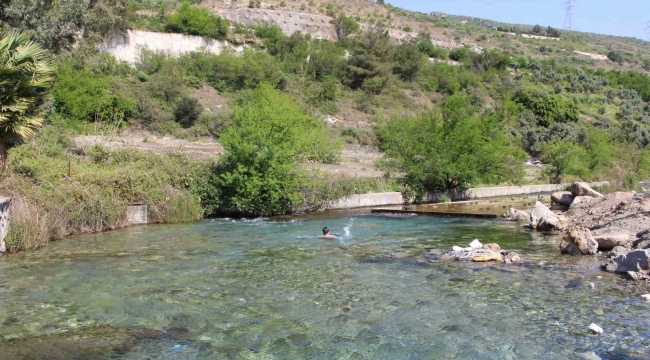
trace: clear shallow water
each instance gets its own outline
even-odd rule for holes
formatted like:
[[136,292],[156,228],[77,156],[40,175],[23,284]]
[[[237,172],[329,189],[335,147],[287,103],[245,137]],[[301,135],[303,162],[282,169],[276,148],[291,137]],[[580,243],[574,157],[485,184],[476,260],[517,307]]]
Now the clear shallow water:
[[[592,352],[606,359],[650,358],[650,307],[638,296],[649,291],[599,271],[594,258],[559,256],[556,239],[542,237],[512,225],[484,220],[422,217],[387,217],[338,212],[288,221],[205,221],[197,224],[141,227],[56,242],[44,250],[0,258],[0,353],[3,359],[41,358],[56,359],[449,359],[581,359],[581,353]],[[528,263],[523,266],[487,265],[452,263],[425,263],[419,253],[466,244],[476,238],[519,252]],[[330,226],[335,234],[344,235],[339,241],[314,240],[322,226]],[[604,336],[591,335],[586,327],[594,321],[606,330]],[[404,259],[390,258],[390,254],[408,252],[415,256]],[[596,283],[594,291],[586,285]]]

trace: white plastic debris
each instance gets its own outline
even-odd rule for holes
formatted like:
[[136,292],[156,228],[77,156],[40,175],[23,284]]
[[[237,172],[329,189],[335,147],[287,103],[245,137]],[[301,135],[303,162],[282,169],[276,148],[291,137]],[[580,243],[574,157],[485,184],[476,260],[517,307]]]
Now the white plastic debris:
[[477,239],[476,239],[470,243],[469,246],[470,248],[475,249],[481,249],[483,248],[483,244]]
[[599,326],[593,323],[591,325],[590,323],[589,329],[593,332],[597,334],[603,334],[604,332],[604,330]]

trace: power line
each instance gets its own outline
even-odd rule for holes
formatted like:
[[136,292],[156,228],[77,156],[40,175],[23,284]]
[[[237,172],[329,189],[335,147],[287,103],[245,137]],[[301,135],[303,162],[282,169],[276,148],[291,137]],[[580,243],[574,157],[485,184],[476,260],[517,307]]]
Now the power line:
[[565,3],[566,16],[565,19],[564,29],[569,31],[574,30],[576,28],[573,17],[574,17],[575,1],[576,0],[566,0]]

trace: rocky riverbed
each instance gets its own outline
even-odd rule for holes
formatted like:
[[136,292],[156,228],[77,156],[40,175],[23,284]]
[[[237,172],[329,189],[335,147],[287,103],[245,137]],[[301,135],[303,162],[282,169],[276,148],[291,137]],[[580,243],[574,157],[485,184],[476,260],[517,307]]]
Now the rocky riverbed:
[[503,215],[503,219],[524,222],[526,226],[544,232],[562,233],[562,241],[560,245],[560,251],[565,254],[575,254],[588,255],[607,254],[608,258],[603,267],[605,271],[624,275],[633,280],[650,280],[650,193],[618,192],[606,195],[601,194],[588,186],[588,183],[573,183],[571,192],[557,192],[552,195],[552,205],[551,209],[539,202],[528,212],[511,209]]

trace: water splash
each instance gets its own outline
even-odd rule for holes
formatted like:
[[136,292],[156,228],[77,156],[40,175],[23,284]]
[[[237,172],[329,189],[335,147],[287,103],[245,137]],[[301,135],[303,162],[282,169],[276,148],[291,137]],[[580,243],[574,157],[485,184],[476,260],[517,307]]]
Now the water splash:
[[356,219],[357,218],[350,218],[346,224],[346,225],[344,228],[344,234],[341,238],[341,240],[349,240],[353,238],[352,233],[351,235],[351,230],[353,226]]

